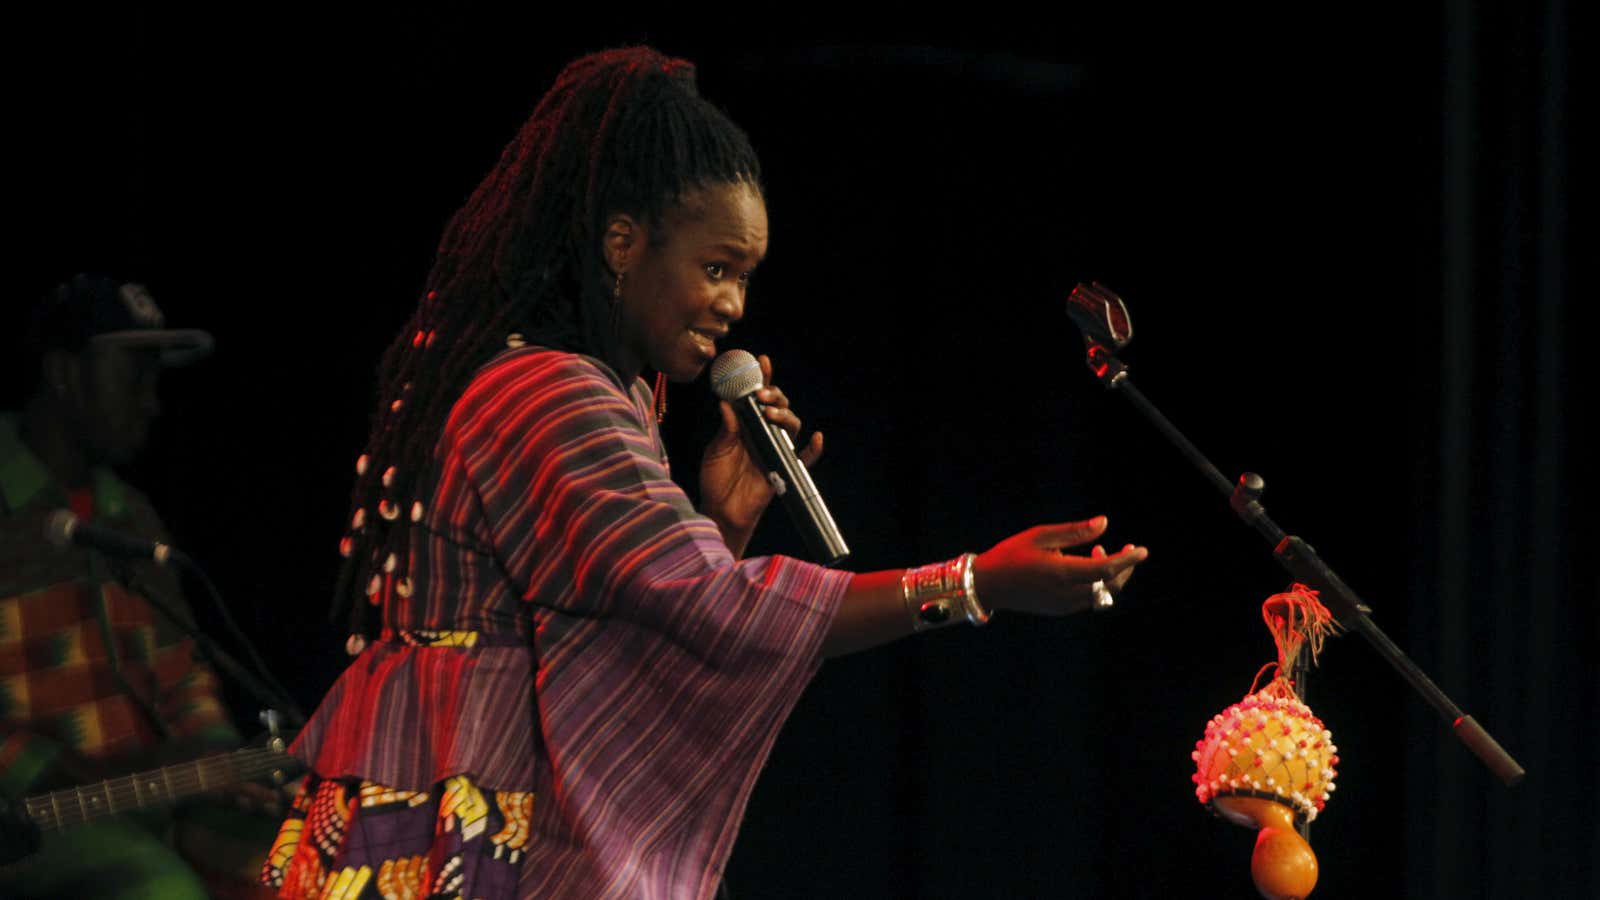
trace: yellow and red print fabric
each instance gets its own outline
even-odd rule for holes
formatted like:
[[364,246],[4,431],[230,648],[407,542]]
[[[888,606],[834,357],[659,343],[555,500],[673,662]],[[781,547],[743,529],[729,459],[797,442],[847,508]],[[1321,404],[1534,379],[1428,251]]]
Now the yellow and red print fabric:
[[279,897],[324,900],[477,900],[515,896],[519,867],[529,838],[533,796],[530,792],[482,791],[467,775],[452,776],[428,791],[407,791],[356,779],[322,779],[312,775],[300,789],[263,868],[262,882],[279,888]]

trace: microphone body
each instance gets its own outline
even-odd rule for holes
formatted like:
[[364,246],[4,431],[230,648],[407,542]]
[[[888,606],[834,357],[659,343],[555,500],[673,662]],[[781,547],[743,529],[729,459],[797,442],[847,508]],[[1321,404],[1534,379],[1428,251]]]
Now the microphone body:
[[712,388],[719,398],[730,403],[737,415],[746,444],[753,452],[816,562],[829,567],[848,559],[849,550],[808,471],[798,458],[789,434],[764,416],[765,407],[754,395],[763,384],[758,361],[746,351],[731,350],[718,357],[712,368]]
[[50,514],[45,524],[45,539],[54,546],[63,549],[72,546],[92,548],[110,557],[156,562],[160,565],[176,564],[183,565],[188,563],[187,558],[169,545],[82,521],[70,510],[60,509]]

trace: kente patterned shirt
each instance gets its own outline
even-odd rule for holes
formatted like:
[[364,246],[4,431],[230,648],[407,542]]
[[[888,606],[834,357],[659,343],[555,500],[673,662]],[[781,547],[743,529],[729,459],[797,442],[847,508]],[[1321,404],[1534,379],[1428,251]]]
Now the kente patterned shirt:
[[[44,524],[51,511],[68,507],[72,500],[18,436],[14,418],[0,415],[0,791],[14,798],[32,792],[63,751],[100,760],[148,750],[168,741],[188,741],[220,747],[234,744],[238,738],[218,697],[216,677],[195,657],[193,643],[151,606],[141,591],[154,592],[188,622],[189,612],[170,573],[151,564],[123,564],[86,549],[61,550],[45,543]],[[164,541],[164,529],[144,496],[106,469],[95,469],[84,497],[100,525]]]
[[530,347],[504,352],[480,370],[452,410],[435,450],[420,527],[413,528],[409,572],[389,577],[379,592],[386,635],[353,660],[293,748],[322,777],[356,777],[397,789],[421,791],[463,773],[485,789],[532,792],[531,833],[520,876],[521,897],[707,898],[714,893],[749,795],[781,724],[820,663],[820,644],[852,576],[784,557],[733,559],[714,522],[697,513],[670,477],[644,381],[625,389],[609,368],[588,357]]

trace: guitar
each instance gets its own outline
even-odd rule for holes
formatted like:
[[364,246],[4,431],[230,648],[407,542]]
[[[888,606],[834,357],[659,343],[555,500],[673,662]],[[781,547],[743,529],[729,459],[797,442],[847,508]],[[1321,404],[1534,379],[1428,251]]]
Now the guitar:
[[122,813],[175,802],[200,793],[268,776],[281,784],[300,763],[287,753],[284,739],[274,735],[264,747],[247,748],[81,786],[54,791],[26,798],[18,808],[0,810],[5,823],[0,823],[0,864],[18,860],[36,849],[41,832],[68,829]]

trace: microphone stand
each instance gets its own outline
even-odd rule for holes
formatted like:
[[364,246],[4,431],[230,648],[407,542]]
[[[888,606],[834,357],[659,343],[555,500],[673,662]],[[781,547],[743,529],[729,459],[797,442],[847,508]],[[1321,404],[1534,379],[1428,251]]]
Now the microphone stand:
[[1526,772],[1473,717],[1464,713],[1369,617],[1372,611],[1302,538],[1286,534],[1268,515],[1259,499],[1266,485],[1259,475],[1247,472],[1234,485],[1133,385],[1127,366],[1114,353],[1132,339],[1131,323],[1121,298],[1099,283],[1077,286],[1069,297],[1068,312],[1083,332],[1089,369],[1108,390],[1120,391],[1201,473],[1226,498],[1234,512],[1273,546],[1272,555],[1293,578],[1319,591],[1320,598],[1345,629],[1360,633],[1449,724],[1454,734],[1507,787],[1518,784]]
[[[272,679],[270,686],[224,650],[217,642],[201,631],[179,613],[177,606],[141,578],[134,588],[156,610],[172,624],[193,640],[202,653],[224,674],[230,676],[268,710],[282,710],[290,727],[296,730],[305,724],[305,716],[288,694],[265,667],[253,647],[237,628],[223,603],[220,593],[211,580],[201,568],[186,557],[174,553],[171,558],[203,585],[228,626],[245,645],[267,678]],[[275,717],[273,728],[279,719]]]

